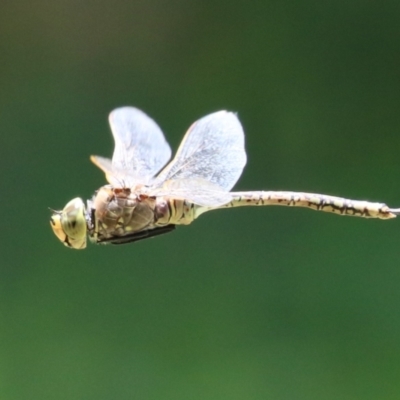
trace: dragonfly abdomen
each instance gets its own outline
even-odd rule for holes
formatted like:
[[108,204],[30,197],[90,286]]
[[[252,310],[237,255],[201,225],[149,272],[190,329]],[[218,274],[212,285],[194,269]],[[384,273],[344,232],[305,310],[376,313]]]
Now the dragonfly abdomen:
[[191,223],[195,218],[195,205],[192,203],[185,200],[178,199],[166,197],[161,197],[156,200],[155,214],[156,218],[156,225],[161,226],[170,224],[181,225],[187,225]]
[[318,194],[297,192],[273,191],[257,191],[253,192],[235,192],[231,193],[234,199],[223,207],[254,206],[262,206],[277,205],[309,208],[314,210],[328,212],[343,215],[356,216],[366,218],[371,218],[388,219],[396,217],[397,210],[391,210],[385,203],[377,203],[366,201],[352,200],[334,196]]

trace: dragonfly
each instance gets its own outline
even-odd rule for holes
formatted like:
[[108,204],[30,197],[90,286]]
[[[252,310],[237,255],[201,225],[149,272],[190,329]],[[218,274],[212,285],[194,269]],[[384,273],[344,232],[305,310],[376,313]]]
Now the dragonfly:
[[53,211],[50,221],[54,233],[65,246],[74,249],[85,249],[88,236],[91,242],[99,244],[125,244],[153,237],[173,231],[177,225],[188,225],[203,213],[217,209],[245,206],[267,206],[274,205],[300,207],[342,215],[388,220],[400,214],[400,208],[394,210],[383,203],[355,200],[323,194],[283,191],[231,191],[241,175],[247,160],[244,143],[244,131],[236,113],[220,111],[207,115],[193,123],[185,135],[173,160],[169,164],[171,149],[157,123],[142,111],[133,107],[121,107],[112,111],[108,117],[115,144],[112,159],[91,155],[91,161],[104,172],[108,183],[96,191],[92,198],[85,203],[81,198],[74,198],[60,211]]

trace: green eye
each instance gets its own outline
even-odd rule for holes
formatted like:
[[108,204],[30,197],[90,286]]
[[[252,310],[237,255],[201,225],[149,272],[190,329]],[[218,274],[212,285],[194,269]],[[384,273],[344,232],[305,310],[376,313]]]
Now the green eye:
[[59,239],[61,241],[68,247],[78,249],[82,249],[86,247],[86,235],[87,231],[86,214],[85,206],[81,198],[76,198],[67,203],[67,204],[62,211],[58,211],[53,214],[51,218],[51,224],[53,231]]

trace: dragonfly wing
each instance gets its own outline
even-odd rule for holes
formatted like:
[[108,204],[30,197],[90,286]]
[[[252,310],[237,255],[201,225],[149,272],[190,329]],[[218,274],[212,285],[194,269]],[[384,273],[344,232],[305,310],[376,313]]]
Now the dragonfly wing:
[[167,180],[194,180],[199,179],[209,182],[226,191],[230,190],[238,180],[246,163],[246,155],[244,147],[244,131],[235,113],[224,111],[220,111],[201,118],[192,125],[187,132],[181,144],[173,161],[168,164],[155,180],[154,185],[160,185]]
[[113,171],[112,162],[110,159],[103,157],[99,156],[95,156],[91,155],[90,159],[93,163],[105,173],[107,181],[110,183],[112,183],[115,172]]
[[189,202],[200,206],[209,207],[216,207],[227,203],[232,200],[231,193],[226,191],[214,184],[201,178],[194,179],[182,179],[166,181],[162,187],[155,189],[153,193],[150,190],[150,195],[161,196],[166,196],[175,199],[187,200]]
[[171,156],[171,150],[161,130],[156,122],[139,109],[132,107],[122,107],[112,111],[109,116],[109,121],[115,143],[114,153],[110,164],[110,160],[99,156],[94,156],[91,158],[94,163],[105,172],[108,180],[111,184],[130,186],[136,183],[146,183],[167,163]]

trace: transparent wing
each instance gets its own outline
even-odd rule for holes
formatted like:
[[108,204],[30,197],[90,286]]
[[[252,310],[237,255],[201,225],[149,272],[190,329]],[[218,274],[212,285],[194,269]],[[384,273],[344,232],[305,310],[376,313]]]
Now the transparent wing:
[[99,156],[95,156],[91,155],[90,159],[93,163],[105,173],[107,181],[112,184],[113,183],[113,179],[117,179],[117,175],[116,171],[113,170],[112,161],[113,160],[103,157]]
[[167,196],[176,199],[186,200],[200,206],[217,207],[232,201],[232,197],[231,193],[224,190],[212,183],[199,178],[195,179],[167,180],[161,188],[155,188],[149,191],[149,195],[160,196]]
[[91,159],[96,165],[106,173],[107,180],[112,184],[118,186],[118,185],[131,186],[137,183],[146,183],[167,163],[171,156],[171,150],[161,130],[154,120],[138,109],[133,107],[122,107],[112,111],[109,116],[109,120],[115,144],[112,160],[102,157],[92,155]]
[[[222,202],[222,195],[230,190],[238,180],[246,163],[246,155],[244,147],[244,133],[241,125],[235,113],[224,111],[220,111],[204,117],[195,122],[189,129],[182,142],[173,161],[168,164],[155,180],[154,186],[169,188],[171,196],[178,193],[184,194],[186,199],[200,205],[216,205],[210,193],[220,196]],[[207,193],[210,197],[210,202],[206,201]],[[173,185],[170,180],[177,181]],[[211,188],[206,182],[211,184]]]

